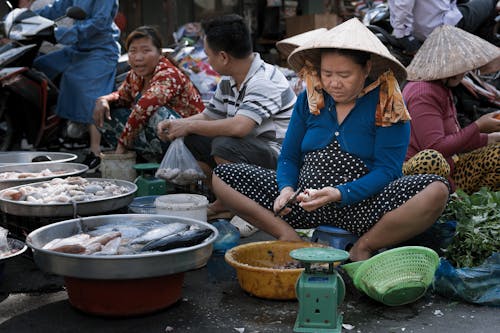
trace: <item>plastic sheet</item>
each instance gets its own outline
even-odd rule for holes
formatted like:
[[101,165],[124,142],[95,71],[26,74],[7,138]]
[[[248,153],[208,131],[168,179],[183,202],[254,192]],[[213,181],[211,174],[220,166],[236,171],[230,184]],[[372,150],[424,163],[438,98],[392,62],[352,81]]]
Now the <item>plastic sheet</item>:
[[496,252],[486,259],[482,265],[475,267],[458,269],[452,266],[448,260],[441,258],[439,266],[434,278],[433,289],[438,293],[446,297],[466,301],[472,303],[493,306],[500,306],[500,253]]

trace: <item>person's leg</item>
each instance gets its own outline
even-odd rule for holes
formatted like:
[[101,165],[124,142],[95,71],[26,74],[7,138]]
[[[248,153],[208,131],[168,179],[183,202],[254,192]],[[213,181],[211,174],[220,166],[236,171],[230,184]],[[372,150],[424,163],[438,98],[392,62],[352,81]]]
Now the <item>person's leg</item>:
[[248,197],[235,190],[220,179],[217,175],[213,175],[212,180],[212,184],[214,192],[223,205],[254,226],[266,232],[280,240],[287,241],[300,241],[301,239],[290,225],[281,218],[274,216],[274,214],[271,210],[267,209]]
[[[212,140],[211,156],[217,165],[229,163],[246,163],[260,166],[272,169],[276,169],[277,155],[264,141],[251,137],[240,138],[228,137],[217,137]],[[230,207],[225,207],[220,200],[216,199],[210,206],[211,212],[216,213],[225,211]]]
[[469,194],[478,191],[482,187],[489,187],[491,190],[496,191],[500,190],[500,143],[496,143],[465,153],[459,155],[458,160],[455,164],[455,169],[452,178],[457,187]]
[[442,154],[435,150],[431,149],[427,149],[417,153],[403,164],[402,170],[404,175],[427,174],[435,174],[447,179],[450,175],[450,166]]
[[370,258],[374,251],[393,245],[397,244],[423,232],[433,224],[439,217],[442,213],[446,205],[448,199],[449,193],[448,187],[442,182],[437,181],[432,183],[398,208],[385,214],[373,227],[363,234],[350,250],[350,259],[354,261],[364,260]]
[[274,150],[263,140],[253,137],[248,136],[243,138],[227,137],[216,137],[213,141],[211,154],[217,164],[230,163],[246,163],[256,165],[270,169],[276,169],[277,163],[278,153]]
[[89,124],[88,127],[90,139],[90,150],[95,156],[99,156],[101,151],[101,134],[98,130],[96,126],[93,124]]

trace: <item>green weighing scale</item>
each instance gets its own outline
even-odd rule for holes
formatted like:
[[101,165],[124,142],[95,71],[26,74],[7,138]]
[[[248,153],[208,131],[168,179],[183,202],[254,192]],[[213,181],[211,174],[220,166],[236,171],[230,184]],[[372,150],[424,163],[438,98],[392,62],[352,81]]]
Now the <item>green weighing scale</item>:
[[[342,329],[342,316],[338,309],[344,298],[345,294],[345,285],[343,279],[334,268],[334,263],[348,259],[349,253],[343,250],[332,248],[309,247],[292,250],[289,254],[292,258],[301,262],[305,267],[296,284],[296,293],[299,304],[299,309],[296,321],[294,327],[294,332],[335,333],[341,333]],[[328,269],[323,265],[312,265],[315,264],[323,264],[328,262]]]
[[166,194],[175,190],[173,184],[167,183],[165,180],[154,177],[156,171],[161,165],[157,163],[142,163],[140,164],[135,164],[133,167],[136,171],[139,176],[135,179],[134,183],[137,185],[138,189],[136,193],[137,197],[143,196],[158,195],[162,195]]

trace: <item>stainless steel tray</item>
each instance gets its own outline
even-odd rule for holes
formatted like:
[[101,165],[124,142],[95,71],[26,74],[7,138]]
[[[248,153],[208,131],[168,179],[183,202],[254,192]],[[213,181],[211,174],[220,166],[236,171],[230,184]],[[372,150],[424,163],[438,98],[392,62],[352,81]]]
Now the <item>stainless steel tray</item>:
[[31,163],[34,158],[41,157],[47,157],[51,160],[42,163],[47,163],[68,162],[73,161],[77,159],[77,154],[58,152],[51,152],[37,151],[33,152],[21,151],[8,151],[4,152],[0,152],[0,166],[5,165]]
[[34,178],[12,179],[0,180],[0,190],[30,183],[46,181],[57,177],[62,178],[70,176],[76,176],[82,174],[88,170],[88,166],[77,163],[65,163],[61,162],[53,163],[43,163],[31,163],[7,165],[0,166],[0,174],[4,172],[20,172],[33,173],[40,172],[46,169],[48,169],[54,172],[58,172],[62,171],[63,173],[55,175],[43,177]]
[[[168,275],[203,267],[211,256],[214,242],[218,235],[217,229],[208,223],[184,217],[144,214],[114,214],[116,215],[95,216],[68,220],[48,225],[33,231],[26,237],[26,245],[32,249],[34,261],[40,269],[53,274],[88,279],[134,279]],[[64,238],[77,234],[81,227],[95,227],[106,224],[132,220],[138,224],[143,223],[152,219],[166,223],[179,222],[211,229],[214,233],[202,243],[194,246],[174,249],[164,252],[153,252],[143,254],[98,256],[61,253],[42,249],[45,244],[56,238]]]
[[[3,192],[9,190],[18,188],[25,185],[21,185],[0,191],[0,210],[6,213],[19,216],[52,217],[70,217],[96,215],[106,212],[112,211],[126,206],[131,203],[137,190],[136,184],[123,180],[99,178],[85,178],[90,181],[107,181],[112,182],[119,186],[123,186],[128,188],[129,192],[123,194],[102,199],[72,203],[50,204],[39,204],[22,201],[9,200],[3,198]],[[44,182],[38,182],[30,184],[30,186],[40,186],[40,184],[50,182],[46,181]]]

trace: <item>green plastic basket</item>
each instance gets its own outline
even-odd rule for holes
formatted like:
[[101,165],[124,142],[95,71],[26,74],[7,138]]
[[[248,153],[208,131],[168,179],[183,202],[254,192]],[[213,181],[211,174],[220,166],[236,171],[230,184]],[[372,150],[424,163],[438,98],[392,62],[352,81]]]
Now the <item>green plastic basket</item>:
[[385,251],[365,261],[356,262],[348,264],[342,265],[343,268],[352,279],[354,284],[357,289],[362,291],[372,298],[389,306],[397,306],[410,303],[415,301],[424,295],[427,289],[432,282],[434,275],[439,263],[439,257],[436,252],[429,248],[417,246],[406,246]]

